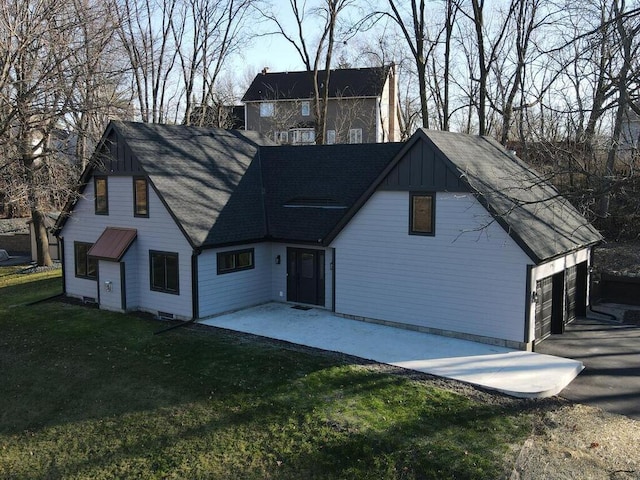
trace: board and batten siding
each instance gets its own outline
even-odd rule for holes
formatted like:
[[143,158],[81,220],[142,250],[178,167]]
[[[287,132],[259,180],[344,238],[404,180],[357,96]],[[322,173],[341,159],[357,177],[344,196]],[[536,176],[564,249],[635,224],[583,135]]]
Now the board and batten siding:
[[439,192],[436,196],[435,236],[409,235],[409,192],[377,191],[331,244],[336,250],[336,313],[347,315],[517,342],[524,340],[526,281],[528,258],[471,194]]
[[[271,269],[272,265],[271,244],[267,243],[244,245],[202,251],[198,258],[199,312],[200,318],[211,316],[268,302],[271,294]],[[217,253],[247,249],[254,248],[254,268],[217,275]]]
[[[64,239],[65,257],[67,264],[65,278],[67,295],[77,297],[87,296],[97,298],[97,285],[95,281],[76,278],[74,262],[74,241],[94,243],[107,226],[137,229],[137,238],[131,247],[136,253],[135,258],[126,255],[126,264],[135,263],[132,267],[136,273],[137,280],[135,288],[127,281],[127,288],[137,289],[137,305],[138,309],[154,313],[161,312],[170,313],[181,319],[190,319],[193,314],[192,310],[191,247],[188,242],[151,186],[149,190],[149,218],[134,217],[133,208],[133,180],[131,176],[108,176],[108,189],[109,215],[95,215],[94,210],[94,185],[91,179],[60,234]],[[172,252],[179,253],[179,295],[153,291],[150,288],[149,250]],[[109,280],[100,275],[100,281]]]

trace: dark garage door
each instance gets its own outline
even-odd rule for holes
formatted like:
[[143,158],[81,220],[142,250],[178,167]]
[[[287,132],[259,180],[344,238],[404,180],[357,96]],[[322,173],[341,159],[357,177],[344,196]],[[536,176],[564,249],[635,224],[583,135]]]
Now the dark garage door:
[[537,280],[536,287],[537,298],[536,302],[535,325],[535,338],[537,342],[545,338],[551,334],[552,317],[553,309],[553,297],[552,293],[553,289],[553,277],[551,276],[538,281]]
[[576,316],[586,316],[586,299],[587,265],[585,262],[538,281],[536,285],[537,297],[535,315],[535,338],[537,343],[552,334],[564,333],[564,325],[575,320]]

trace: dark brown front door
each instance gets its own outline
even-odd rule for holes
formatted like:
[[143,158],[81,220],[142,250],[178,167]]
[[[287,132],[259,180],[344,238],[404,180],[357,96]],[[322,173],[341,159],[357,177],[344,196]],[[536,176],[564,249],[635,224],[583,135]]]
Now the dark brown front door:
[[287,248],[287,301],[324,306],[325,300],[324,296],[325,286],[324,266],[325,256],[323,250],[319,250],[292,248]]

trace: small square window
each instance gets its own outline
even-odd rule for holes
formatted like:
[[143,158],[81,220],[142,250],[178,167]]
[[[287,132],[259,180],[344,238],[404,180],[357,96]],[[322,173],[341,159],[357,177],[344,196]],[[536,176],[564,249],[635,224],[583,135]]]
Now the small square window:
[[139,217],[149,217],[148,200],[148,181],[144,178],[134,178],[134,216]]
[[416,235],[434,235],[435,231],[435,195],[432,193],[410,193],[410,207],[409,234]]
[[362,143],[362,129],[360,128],[354,128],[349,130],[349,143],[352,144],[357,144]]
[[94,177],[95,203],[95,214],[102,215],[108,215],[109,211],[108,206],[108,186],[106,177]]
[[96,280],[97,276],[98,264],[97,259],[88,256],[88,252],[94,244],[81,242],[74,242],[75,277],[92,280]]
[[308,101],[303,101],[301,104],[301,115],[304,116],[310,116],[310,102]]
[[260,116],[263,117],[273,117],[274,115],[275,108],[274,103],[268,102],[264,102],[260,104]]

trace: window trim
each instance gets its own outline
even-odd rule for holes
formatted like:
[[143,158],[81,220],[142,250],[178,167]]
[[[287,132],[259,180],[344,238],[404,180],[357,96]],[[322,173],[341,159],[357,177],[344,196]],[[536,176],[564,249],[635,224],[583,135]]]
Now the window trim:
[[[417,192],[409,192],[409,235],[426,236],[435,236],[436,218],[436,192]],[[414,230],[414,197],[427,197],[431,198],[431,228],[429,232],[420,231]]]
[[275,115],[275,103],[273,102],[261,102],[259,105],[259,116],[263,118],[267,118],[276,116]]
[[301,115],[305,117],[311,116],[310,115],[310,101],[302,101],[301,104]]
[[[248,249],[234,250],[221,252],[217,252],[216,261],[217,270],[217,274],[221,275],[241,271],[253,269],[255,268],[255,255],[254,248],[246,248]],[[246,266],[238,267],[238,259],[240,255],[246,253],[251,253],[251,261],[250,265]],[[227,256],[232,254],[233,258],[233,262],[234,266],[230,268],[225,269],[221,268],[221,260],[223,256]]]
[[[109,215],[109,213],[108,176],[94,176],[94,213],[97,215]],[[104,200],[105,206],[104,210],[99,210],[98,203],[99,203],[98,196],[98,181],[104,181]]]
[[[74,241],[74,269],[75,277],[84,279],[89,280],[97,280],[98,276],[98,260],[89,256],[88,253],[94,243]],[[84,255],[84,266],[85,272],[89,272],[89,268],[90,262],[95,262],[95,275],[91,275],[87,273],[83,274],[78,274],[78,264],[79,266],[78,257],[79,257],[78,252],[79,247],[86,247],[86,251]]]
[[[165,251],[149,250],[149,270],[150,290],[158,292],[176,295],[180,295],[179,254],[176,252],[169,252]],[[154,264],[153,260],[155,255],[160,255],[165,257],[175,257],[176,265],[176,290],[171,290],[166,287],[166,275],[165,278],[165,287],[159,287],[154,285]],[[165,261],[165,271],[166,269],[166,259]]]
[[330,129],[326,130],[326,144],[336,144],[337,137],[335,129]]
[[[363,129],[361,128],[350,128],[349,131],[349,143],[352,144],[359,144],[363,143]],[[353,140],[352,136],[355,136],[357,141],[351,141]]]
[[[146,177],[133,176],[133,205],[134,217],[149,218],[149,183]],[[146,213],[139,213],[138,208],[137,190],[136,186],[138,181],[145,181],[145,187]]]

